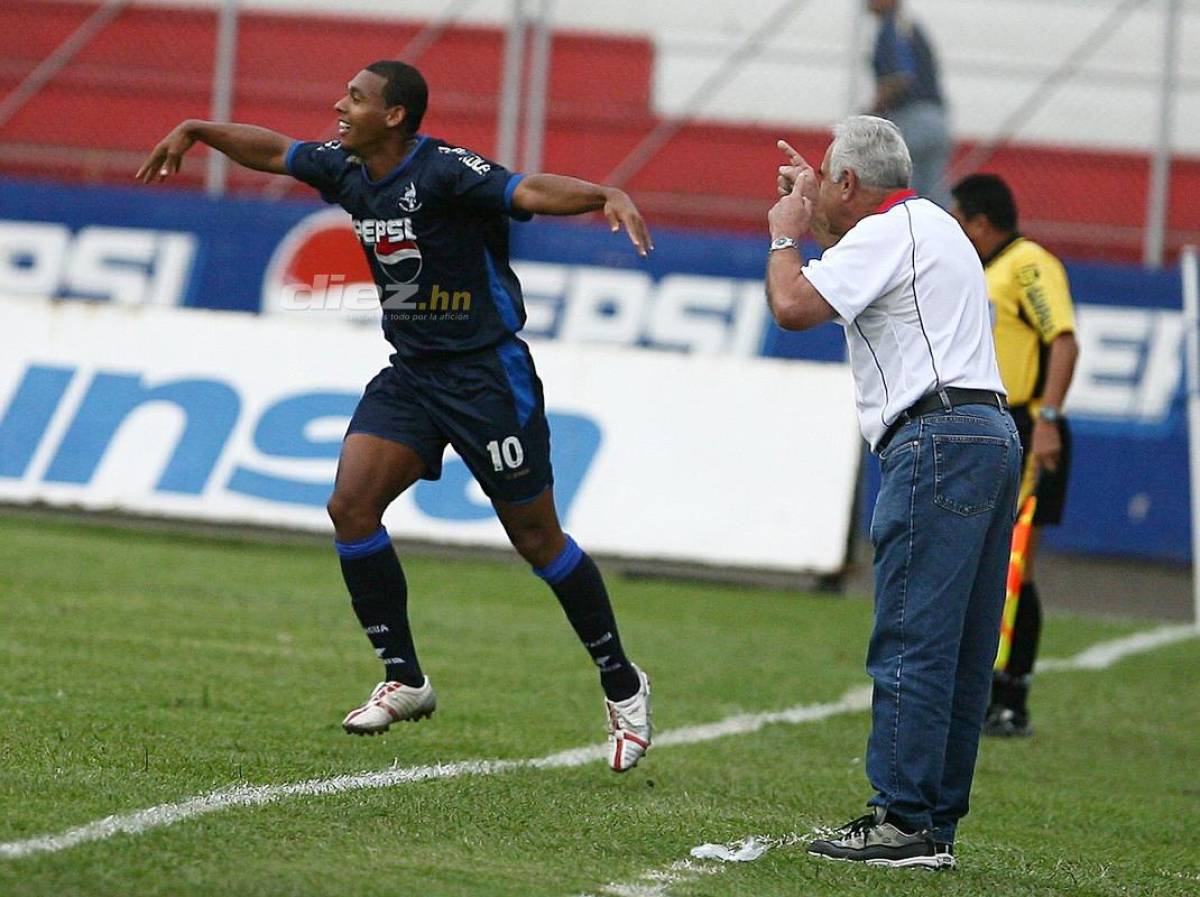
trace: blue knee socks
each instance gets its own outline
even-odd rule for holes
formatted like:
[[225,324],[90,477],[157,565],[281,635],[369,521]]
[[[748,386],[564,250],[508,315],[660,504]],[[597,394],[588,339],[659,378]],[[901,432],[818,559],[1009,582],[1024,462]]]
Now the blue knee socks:
[[416,687],[423,685],[424,677],[417,658],[407,617],[407,584],[402,568],[385,528],[381,526],[375,534],[362,540],[347,542],[335,541],[344,579],[351,596],[353,608],[376,653],[385,664],[385,679]]
[[559,601],[570,623],[599,670],[602,686],[609,700],[618,701],[634,696],[640,686],[639,680],[622,647],[614,615],[601,574],[592,559],[568,536],[565,546],[556,558],[543,568],[534,568],[534,572],[549,584]]

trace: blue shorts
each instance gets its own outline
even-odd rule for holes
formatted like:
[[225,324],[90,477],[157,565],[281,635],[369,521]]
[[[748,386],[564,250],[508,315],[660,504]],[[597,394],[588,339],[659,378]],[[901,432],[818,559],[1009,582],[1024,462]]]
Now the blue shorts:
[[431,360],[406,360],[392,355],[392,365],[379,372],[367,386],[351,420],[346,434],[364,433],[407,445],[421,458],[427,469],[424,479],[436,480],[441,476],[443,451],[448,443],[460,455],[487,496],[496,502],[519,503],[533,500],[553,484],[549,438],[542,387],[526,343],[514,337],[498,346],[454,357]]

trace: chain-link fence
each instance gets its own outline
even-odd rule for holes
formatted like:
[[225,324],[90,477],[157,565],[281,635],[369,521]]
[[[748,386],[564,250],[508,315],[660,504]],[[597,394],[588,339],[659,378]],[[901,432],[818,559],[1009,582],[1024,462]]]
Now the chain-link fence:
[[[876,26],[862,4],[845,0],[745,0],[734,8],[721,2],[615,2],[601,7],[578,0],[424,0],[386,5],[356,0],[160,0],[152,3],[9,0],[0,11],[0,172],[96,183],[128,182],[149,148],[183,117],[233,118],[307,138],[334,136],[332,106],[352,73],[376,58],[404,58],[422,68],[434,97],[425,129],[511,163],[625,184],[656,223],[758,232],[773,189],[776,137],[785,136],[809,155],[820,157],[831,121],[868,103],[873,85],[868,63]],[[1200,237],[1200,124],[1200,4],[1192,0],[913,0],[900,7],[924,26],[939,56],[956,144],[949,179],[978,169],[1000,172],[1015,185],[1025,231],[1069,255],[1157,261]],[[290,181],[211,163],[200,149],[184,170],[184,185],[284,197],[303,196]]]

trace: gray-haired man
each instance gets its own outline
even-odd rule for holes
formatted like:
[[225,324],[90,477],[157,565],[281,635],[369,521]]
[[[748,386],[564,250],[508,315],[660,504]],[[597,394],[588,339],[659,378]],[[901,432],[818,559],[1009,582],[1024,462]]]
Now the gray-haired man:
[[[996,649],[1021,458],[1017,431],[1007,411],[993,345],[984,275],[975,250],[949,213],[908,189],[912,166],[907,147],[894,123],[870,116],[855,116],[839,124],[818,173],[782,141],[790,162],[780,170],[780,199],[768,215],[772,243],[767,272],[768,297],[775,320],[785,329],[804,329],[832,319],[845,328],[862,433],[879,458],[882,479],[871,528],[875,557],[875,621],[866,664],[875,686],[866,767],[872,788],[871,812],[808,846],[809,852],[829,858],[892,866],[951,867],[956,823],[965,816]],[[796,242],[809,230],[824,250],[822,259],[803,264]]]

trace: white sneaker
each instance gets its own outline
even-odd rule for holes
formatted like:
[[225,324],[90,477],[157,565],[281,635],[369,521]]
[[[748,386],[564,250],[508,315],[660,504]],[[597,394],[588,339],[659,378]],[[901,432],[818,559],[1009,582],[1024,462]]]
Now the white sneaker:
[[341,723],[348,734],[369,735],[385,732],[393,722],[406,721],[416,721],[431,716],[436,708],[436,695],[427,676],[421,687],[415,688],[396,681],[387,681],[379,683],[372,692],[367,702],[349,713]]
[[640,687],[634,695],[627,699],[616,702],[605,699],[608,721],[609,743],[612,747],[610,765],[614,772],[624,772],[635,767],[651,744],[650,682],[646,674],[638,666],[632,665],[640,680]]

